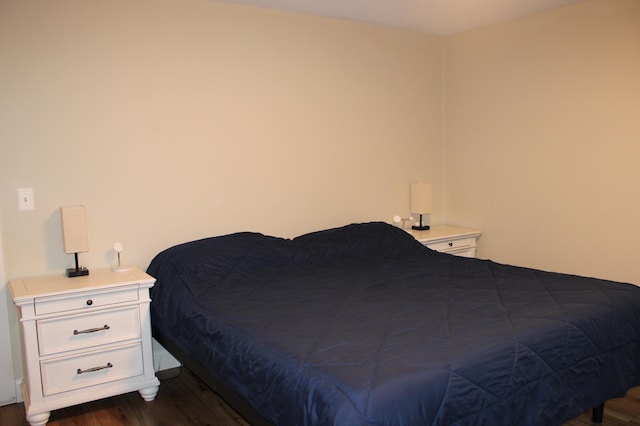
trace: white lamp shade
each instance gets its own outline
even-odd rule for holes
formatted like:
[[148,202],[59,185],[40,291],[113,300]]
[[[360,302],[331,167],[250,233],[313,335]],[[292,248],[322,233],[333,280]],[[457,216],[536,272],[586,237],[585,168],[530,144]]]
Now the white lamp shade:
[[61,207],[60,211],[62,227],[64,250],[66,254],[85,252],[89,251],[85,206],[74,206],[72,207]]
[[431,213],[432,209],[432,185],[425,183],[415,183],[411,185],[411,213],[420,214],[427,214]]

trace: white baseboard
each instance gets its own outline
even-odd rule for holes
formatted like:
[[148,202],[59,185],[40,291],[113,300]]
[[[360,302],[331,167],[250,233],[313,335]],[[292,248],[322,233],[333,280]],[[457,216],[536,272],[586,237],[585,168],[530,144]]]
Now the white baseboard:
[[17,403],[22,402],[20,389],[21,379],[15,381],[14,388],[10,389],[5,389],[3,383],[3,392],[0,396],[0,407]]
[[160,345],[157,341],[153,340],[153,358],[154,370],[156,372],[178,367],[180,367],[180,362],[173,357],[165,348]]
[[15,384],[16,400],[17,403],[22,403],[23,401],[22,391],[22,387],[21,387],[23,379],[21,378],[15,380]]

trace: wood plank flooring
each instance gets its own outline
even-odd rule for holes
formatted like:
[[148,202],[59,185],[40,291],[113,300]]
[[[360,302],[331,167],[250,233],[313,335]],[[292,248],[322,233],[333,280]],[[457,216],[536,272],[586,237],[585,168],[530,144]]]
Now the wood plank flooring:
[[[250,426],[247,422],[188,370],[178,368],[157,373],[162,383],[159,392],[154,402],[144,402],[137,392],[131,393],[63,409],[53,411],[48,426],[202,426]],[[603,426],[640,426],[640,387],[631,389],[625,397],[608,401],[605,405]],[[13,404],[0,408],[0,426],[28,426],[24,416],[24,404]],[[567,422],[563,426],[592,426],[590,410],[580,416]]]
[[[161,381],[160,389],[154,401],[146,402],[141,398],[138,391],[58,410],[52,411],[48,426],[250,426],[247,422],[187,369],[176,368],[158,373],[158,377]],[[21,403],[0,407],[0,425],[28,426],[24,416],[24,405]]]

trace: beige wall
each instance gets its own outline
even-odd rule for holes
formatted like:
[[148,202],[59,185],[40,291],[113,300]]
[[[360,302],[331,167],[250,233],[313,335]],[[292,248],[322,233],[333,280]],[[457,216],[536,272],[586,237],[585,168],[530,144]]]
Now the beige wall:
[[640,189],[640,2],[636,0],[595,0],[448,38],[444,49],[445,105],[444,111],[445,183],[445,216],[450,222],[479,227],[484,231],[479,254],[502,262],[639,283]]
[[[0,2],[0,80],[4,89],[0,102],[0,169],[2,224],[8,277],[63,271],[74,263],[72,256],[63,254],[58,206],[85,204],[88,216],[90,252],[80,255],[81,263],[91,268],[108,267],[114,256],[113,241],[125,244],[124,260],[145,269],[154,254],[169,245],[196,238],[244,230],[287,236],[357,221],[390,220],[395,214],[408,215],[410,182],[422,180],[434,183],[436,198],[442,198],[441,109],[441,39],[422,34],[219,3],[209,0],[39,0],[26,2],[19,0]],[[16,187],[34,187],[36,211],[17,212]],[[442,220],[442,204],[437,202],[432,221]]]
[[[80,255],[81,263],[91,268],[109,267],[114,258],[113,243],[120,240],[124,245],[123,261],[145,268],[157,251],[186,240],[244,230],[287,236],[358,221],[389,220],[396,214],[408,215],[410,182],[423,180],[434,183],[435,199],[442,199],[441,39],[421,34],[219,3],[209,0],[4,0],[0,2],[0,214],[7,278],[65,271],[74,258],[63,253],[58,206],[84,204],[87,210],[90,252]],[[36,210],[17,212],[16,188],[34,188]],[[11,402],[12,377],[0,377],[4,400]],[[442,220],[442,203],[437,202],[432,220]],[[10,357],[0,360],[1,371],[11,371]],[[12,346],[15,359],[20,359],[19,344],[14,337]],[[8,310],[13,332],[17,330],[14,310]],[[8,315],[0,296],[0,320]]]

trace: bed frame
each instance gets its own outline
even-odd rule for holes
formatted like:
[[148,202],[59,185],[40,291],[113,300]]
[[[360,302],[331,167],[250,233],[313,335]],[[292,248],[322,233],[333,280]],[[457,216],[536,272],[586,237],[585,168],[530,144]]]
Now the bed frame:
[[174,344],[168,340],[164,339],[162,335],[156,329],[152,327],[152,334],[155,340],[159,343],[184,366],[197,376],[201,380],[214,392],[219,395],[222,399],[236,411],[249,423],[253,426],[275,426],[274,424],[267,421],[262,417],[242,398],[213,376],[207,370],[201,363],[190,358]]

